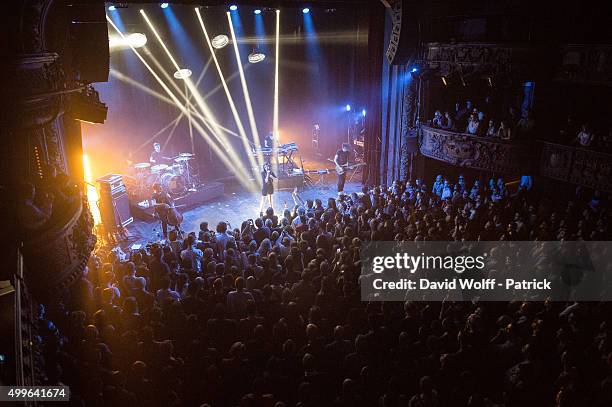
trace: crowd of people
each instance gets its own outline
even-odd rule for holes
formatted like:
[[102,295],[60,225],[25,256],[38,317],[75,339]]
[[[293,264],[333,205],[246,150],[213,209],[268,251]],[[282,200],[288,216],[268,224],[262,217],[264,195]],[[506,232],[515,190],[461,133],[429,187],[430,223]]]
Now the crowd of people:
[[[491,97],[486,97],[481,106],[477,107],[468,99],[464,104],[457,102],[453,110],[436,110],[429,124],[434,128],[491,138],[506,140],[526,138],[535,130],[535,121],[528,110],[519,114],[517,109],[511,105],[506,112],[501,111],[491,101]],[[566,121],[561,123],[557,130],[559,135],[552,136],[546,133],[539,135],[544,139],[608,153],[612,153],[612,129],[599,128],[596,132],[591,124],[576,122],[572,115],[568,115]]]
[[463,104],[459,102],[456,103],[453,111],[446,110],[443,114],[441,110],[436,110],[433,118],[431,122],[432,127],[438,128],[446,130],[505,140],[527,137],[534,130],[535,122],[528,111],[524,111],[520,115],[514,107],[510,106],[506,112],[502,112],[497,106],[493,104],[491,96],[487,96],[484,101],[481,107],[475,107],[469,99]]
[[278,215],[270,208],[259,218],[246,220],[236,229],[221,221],[213,231],[205,221],[198,231],[182,237],[172,230],[168,239],[126,252],[100,248],[59,308],[42,310],[40,336],[44,344],[48,384],[64,383],[70,386],[72,404],[92,406],[338,406],[349,407],[524,406],[612,406],[612,332],[610,303],[504,302],[361,302],[359,245],[365,241],[479,240],[610,240],[609,206],[598,191],[586,200],[579,197],[538,196],[529,178],[510,194],[502,178],[485,182],[438,175],[430,188],[421,180],[394,183],[391,187],[364,188],[361,194],[311,201]]

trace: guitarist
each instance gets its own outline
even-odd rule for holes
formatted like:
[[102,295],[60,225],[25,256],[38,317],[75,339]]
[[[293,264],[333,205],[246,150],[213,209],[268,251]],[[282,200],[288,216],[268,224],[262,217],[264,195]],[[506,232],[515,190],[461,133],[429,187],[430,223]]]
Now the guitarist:
[[350,150],[348,149],[350,148],[348,143],[342,143],[341,149],[337,151],[333,160],[336,166],[336,170],[338,177],[337,189],[339,194],[343,193],[344,187],[346,180],[346,167],[348,166]]

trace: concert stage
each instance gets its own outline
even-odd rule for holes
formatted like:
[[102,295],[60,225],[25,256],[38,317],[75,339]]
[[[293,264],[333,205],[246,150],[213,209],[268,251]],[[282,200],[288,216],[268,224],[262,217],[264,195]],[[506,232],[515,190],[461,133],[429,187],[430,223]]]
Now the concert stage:
[[[248,192],[238,186],[226,186],[224,194],[218,198],[183,212],[184,220],[181,228],[186,232],[198,231],[200,222],[207,221],[210,229],[214,229],[219,221],[229,221],[232,227],[239,227],[243,221],[249,218],[256,218],[259,214],[259,207],[262,195]],[[151,241],[159,240],[161,236],[161,228],[159,222],[147,222],[135,219],[133,223],[127,227],[130,245],[136,243],[142,244]],[[322,199],[325,205],[328,197],[337,197],[336,187],[334,183],[326,182],[319,185],[305,188],[299,194],[304,201],[308,199]],[[280,190],[274,194],[275,211],[282,216],[285,201],[290,210],[294,205],[290,190]],[[361,183],[353,182],[345,184],[345,194],[361,191]]]

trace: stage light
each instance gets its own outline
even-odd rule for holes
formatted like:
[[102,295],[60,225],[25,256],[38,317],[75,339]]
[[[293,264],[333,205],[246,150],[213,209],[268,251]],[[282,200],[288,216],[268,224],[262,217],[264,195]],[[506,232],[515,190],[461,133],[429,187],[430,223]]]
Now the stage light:
[[349,112],[351,111],[351,105],[349,104],[347,104],[345,108],[346,111]]
[[229,6],[229,10],[234,11],[236,11],[238,8],[238,6],[234,4],[233,4]]
[[303,14],[308,14],[310,11],[310,9],[308,8],[303,8],[302,11]]
[[147,41],[146,35],[141,33],[133,33],[125,36],[123,38],[115,36],[109,36],[109,48],[122,47],[129,47],[140,48],[146,45]]
[[[222,72],[221,68],[214,52],[213,45],[209,38],[200,10],[196,7],[195,11],[211,54],[213,60],[218,72],[221,81],[221,85],[224,90],[239,133],[246,152],[250,150],[250,142],[244,128],[236,107],[235,103],[227,85],[226,80]],[[251,168],[258,167],[263,165],[263,159],[258,155],[259,165],[255,162],[255,158],[250,154],[248,154],[248,158]],[[256,147],[260,147],[258,138],[255,142]]]
[[190,77],[191,77],[192,73],[191,69],[183,68],[178,70],[173,74],[174,78],[184,80]]
[[116,6],[114,5],[112,5],[108,7],[109,12],[110,11],[114,11],[116,10]]
[[418,68],[414,67],[411,69],[411,73],[416,73],[418,70]]
[[145,34],[139,33],[132,33],[127,36],[127,39],[130,45],[131,45],[135,48],[139,48],[144,46],[147,42],[147,38]]
[[228,45],[229,43],[229,37],[226,35],[221,34],[214,37],[211,42],[214,49],[221,49]]
[[366,109],[363,109],[362,112],[362,116],[365,117],[366,117]]
[[254,9],[254,14],[258,15],[262,13],[261,9],[256,9],[255,11]]
[[248,56],[248,61],[253,64],[263,61],[265,58],[265,54],[262,53],[256,50],[252,50],[254,51]]
[[445,76],[442,76],[441,78],[444,85],[447,86],[448,84],[448,82]]
[[[279,72],[280,50],[280,10],[278,9],[274,12],[276,12],[275,42],[275,58],[274,89],[273,112],[273,133],[279,136]],[[273,147],[275,143],[273,140]]]
[[164,9],[168,8],[169,4],[170,3],[161,3],[160,6],[163,10]]
[[256,147],[260,147],[257,144],[259,140],[259,136],[254,114],[251,100],[243,68],[242,66],[240,54],[232,19],[228,11],[227,18],[236,59],[240,76],[241,83],[249,121],[252,137],[255,142]]

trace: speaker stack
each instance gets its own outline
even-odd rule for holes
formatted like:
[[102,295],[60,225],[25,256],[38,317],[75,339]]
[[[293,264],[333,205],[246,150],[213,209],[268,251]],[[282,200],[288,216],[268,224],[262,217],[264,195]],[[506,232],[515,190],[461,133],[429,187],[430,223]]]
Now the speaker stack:
[[100,203],[99,207],[102,222],[108,232],[116,232],[133,222],[133,217],[131,216],[128,195],[121,175],[117,174],[108,174],[96,180],[99,186]]

